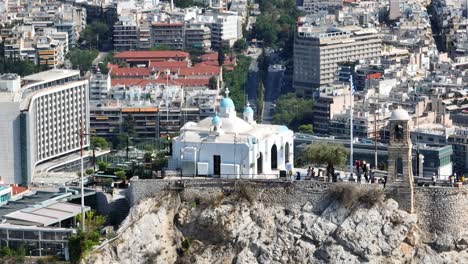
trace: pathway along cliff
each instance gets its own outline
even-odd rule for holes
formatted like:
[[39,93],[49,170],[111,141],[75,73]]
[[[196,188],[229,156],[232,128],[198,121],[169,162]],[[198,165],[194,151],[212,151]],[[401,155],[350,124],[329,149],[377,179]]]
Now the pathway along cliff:
[[[153,197],[141,201],[132,208],[129,215],[122,225],[115,239],[102,245],[85,259],[83,263],[107,264],[114,263],[306,263],[468,263],[468,234],[460,234],[456,236],[442,236],[426,233],[418,227],[417,216],[398,209],[398,203],[391,199],[386,199],[380,187],[372,188],[361,188],[354,185],[338,184],[330,189],[320,212],[315,211],[310,201],[306,201],[300,208],[283,206],[279,203],[269,202],[261,197],[264,193],[247,184],[243,184],[233,188],[220,188],[216,191],[210,190],[205,192],[171,191],[161,191]],[[447,224],[465,224],[463,223],[452,223],[447,219]]]

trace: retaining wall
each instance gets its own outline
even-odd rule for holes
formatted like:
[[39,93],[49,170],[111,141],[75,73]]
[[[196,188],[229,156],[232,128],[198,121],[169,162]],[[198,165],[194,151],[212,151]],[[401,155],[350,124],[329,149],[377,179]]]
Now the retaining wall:
[[[233,181],[217,179],[177,180],[163,180],[141,179],[143,180],[131,180],[127,195],[131,206],[137,204],[140,200],[151,196],[165,189],[180,190],[185,198],[198,197],[214,197],[225,190],[239,190],[242,186],[246,186],[256,193],[256,201],[268,204],[279,204],[292,209],[299,209],[308,202],[312,211],[318,213],[324,210],[330,202],[329,195],[329,189],[335,184],[315,181],[297,181],[293,182],[271,181]],[[418,216],[420,226],[424,229],[431,232],[441,232],[453,234],[468,230],[464,222],[468,217],[468,188],[434,187],[415,187],[415,212]],[[401,209],[409,208],[409,194],[408,189],[399,184],[388,185],[385,189],[386,196],[395,200],[399,203]],[[376,185],[362,184],[359,188],[371,188]]]

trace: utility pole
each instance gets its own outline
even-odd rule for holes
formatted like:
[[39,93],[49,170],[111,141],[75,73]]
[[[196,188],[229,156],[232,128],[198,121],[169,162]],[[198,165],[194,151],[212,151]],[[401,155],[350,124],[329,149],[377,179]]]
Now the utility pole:
[[85,135],[83,129],[83,112],[82,114],[80,124],[80,152],[81,172],[81,204],[82,224],[82,230],[84,233],[85,229],[85,223],[84,196],[84,170],[83,153],[84,137]]
[[[374,169],[376,169],[378,165],[377,145],[377,111],[375,111],[374,114],[374,165]],[[376,108],[377,110],[377,106],[376,104]]]

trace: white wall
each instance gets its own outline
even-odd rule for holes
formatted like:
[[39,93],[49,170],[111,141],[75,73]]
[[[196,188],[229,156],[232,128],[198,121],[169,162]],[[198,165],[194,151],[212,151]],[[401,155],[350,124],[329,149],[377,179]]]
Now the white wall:
[[5,183],[7,184],[22,183],[21,174],[21,151],[20,132],[20,105],[16,102],[2,102],[0,105],[0,145],[1,143],[0,152],[0,175]]

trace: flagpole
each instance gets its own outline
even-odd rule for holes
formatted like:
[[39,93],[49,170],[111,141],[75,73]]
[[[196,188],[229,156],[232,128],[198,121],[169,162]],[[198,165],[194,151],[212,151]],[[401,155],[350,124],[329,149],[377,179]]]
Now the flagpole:
[[350,176],[354,175],[353,174],[353,159],[354,161],[353,154],[353,114],[354,94],[354,87],[352,75],[350,75],[350,80],[349,78],[350,84],[350,93],[351,97],[350,104]]

